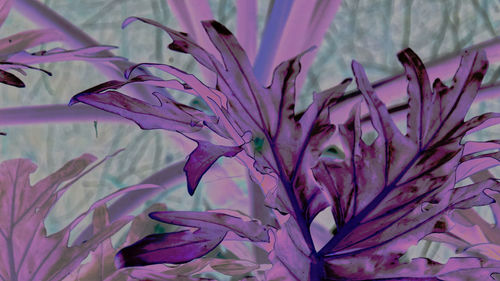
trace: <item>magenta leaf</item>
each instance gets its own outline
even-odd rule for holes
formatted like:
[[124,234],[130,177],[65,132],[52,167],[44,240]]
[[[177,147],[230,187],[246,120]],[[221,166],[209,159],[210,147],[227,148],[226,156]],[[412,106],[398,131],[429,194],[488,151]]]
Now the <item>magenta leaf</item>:
[[[81,215],[70,224],[58,232],[47,236],[44,221],[51,208],[70,186],[74,182],[95,167],[87,168],[96,158],[89,154],[85,154],[80,157],[70,161],[57,171],[41,180],[32,186],[29,177],[36,169],[36,165],[26,159],[18,159],[3,161],[0,166],[0,206],[2,215],[0,219],[0,248],[4,249],[0,253],[0,280],[61,280],[78,266],[98,244],[110,237],[131,220],[126,217],[104,226],[98,231],[85,243],[79,246],[68,247],[69,234],[79,222],[91,211],[113,198],[112,195],[93,204],[87,212]],[[99,214],[94,214],[95,219]],[[60,187],[64,182],[68,183]]]
[[232,147],[215,145],[209,142],[203,141],[197,141],[197,147],[189,156],[184,169],[187,179],[187,186],[189,194],[193,195],[202,177],[210,167],[214,164],[216,160],[223,156],[228,157],[233,157],[237,155],[243,149],[237,145]]
[[217,212],[203,212],[171,211],[169,212],[155,212],[150,214],[151,218],[166,223],[199,228],[195,231],[185,230],[171,233],[157,234],[150,235],[135,243],[122,249],[115,258],[115,263],[118,268],[125,267],[164,263],[184,263],[203,256],[212,250],[222,242],[228,231],[232,231],[239,236],[253,241],[264,242],[269,242],[269,237],[267,232],[268,228],[263,226],[257,220],[249,220],[249,218],[233,211],[228,214]]

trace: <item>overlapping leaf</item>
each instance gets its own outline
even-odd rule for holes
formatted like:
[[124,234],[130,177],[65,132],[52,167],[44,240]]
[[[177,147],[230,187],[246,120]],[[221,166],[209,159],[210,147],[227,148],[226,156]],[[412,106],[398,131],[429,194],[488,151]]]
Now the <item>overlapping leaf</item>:
[[[89,262],[82,264],[75,270],[71,274],[67,276],[65,280],[70,281],[101,281],[106,280],[113,275],[116,271],[114,264],[114,257],[118,250],[113,247],[110,239],[108,238],[97,246],[95,250],[90,254],[91,258]],[[137,216],[134,219],[127,235],[126,243],[132,243],[146,235],[154,232],[158,224],[147,217],[147,213],[154,211],[162,211],[166,210],[165,206],[161,204],[155,204],[146,209],[144,213]],[[93,224],[94,230],[98,232],[103,230],[109,223],[109,218],[107,209],[105,206],[101,206],[94,211]]]
[[239,213],[230,210],[223,212],[198,212],[180,211],[158,212],[150,214],[151,218],[162,222],[194,228],[198,228],[196,231],[188,230],[184,230],[168,233],[150,235],[131,245],[122,249],[117,255],[115,260],[118,267],[125,267],[164,263],[169,263],[173,264],[184,263],[203,256],[212,250],[221,243],[225,236],[230,231],[245,239],[258,242],[269,242],[269,237],[267,232],[268,228],[261,225],[257,220],[251,220],[247,217]]
[[[371,123],[379,135],[372,145],[367,145],[361,138],[359,108],[352,109],[350,120],[339,129],[345,144],[346,160],[341,162],[328,159],[321,160],[314,170],[315,176],[330,192],[334,198],[333,214],[338,222],[338,232],[321,251],[332,262],[379,248],[382,253],[411,245],[433,230],[434,222],[446,211],[455,208],[469,208],[476,205],[485,205],[491,203],[491,199],[482,192],[486,188],[500,190],[498,183],[487,181],[454,189],[456,173],[463,147],[460,142],[465,133],[478,123],[463,120],[476,94],[487,67],[485,52],[472,52],[465,55],[455,76],[453,86],[448,88],[436,79],[432,91],[425,70],[419,58],[408,48],[399,54],[409,80],[408,93],[410,97],[407,135],[403,136],[389,116],[386,108],[376,96],[361,66],[353,61],[353,69],[357,82],[370,111]],[[487,120],[492,114],[475,119]]]
[[[171,66],[147,63],[132,67],[126,74],[127,79],[136,67],[154,67],[170,74],[184,82],[162,81],[149,77],[134,77],[125,82],[110,82],[73,99],[113,112],[114,101],[102,99],[110,95],[119,96],[114,90],[128,83],[137,82],[177,89],[182,88],[203,98],[218,119],[206,119],[196,124],[205,126],[223,138],[233,140],[235,145],[224,148],[204,143],[207,148],[201,151],[213,150],[206,163],[190,166],[187,172],[199,169],[199,173],[189,175],[191,193],[213,161],[222,155],[233,156],[241,147],[255,160],[254,167],[263,174],[274,174],[279,183],[267,196],[266,201],[268,205],[290,215],[280,225],[285,227],[275,232],[277,236],[271,258],[274,264],[269,277],[305,280],[316,270],[322,270],[322,258],[329,260],[340,260],[353,255],[362,255],[371,251],[375,254],[398,253],[433,230],[434,222],[447,210],[491,203],[491,198],[483,193],[484,188],[499,189],[495,182],[489,181],[454,189],[455,178],[464,178],[497,164],[492,163],[472,169],[476,156],[462,156],[463,145],[460,140],[467,132],[499,115],[492,112],[464,122],[465,115],[476,94],[488,66],[484,52],[472,52],[465,55],[457,72],[452,87],[448,88],[439,79],[431,86],[422,63],[409,48],[399,54],[410,82],[407,92],[410,96],[407,135],[403,136],[392,120],[385,106],[376,96],[361,66],[354,61],[353,69],[357,82],[370,111],[371,122],[378,135],[374,143],[368,146],[362,139],[359,106],[354,108],[347,123],[340,127],[340,134],[345,144],[345,161],[320,158],[321,152],[336,128],[329,120],[330,109],[342,95],[350,80],[343,81],[340,85],[313,95],[313,103],[302,113],[295,112],[295,80],[299,71],[301,54],[279,65],[274,73],[271,85],[266,88],[258,83],[246,54],[229,30],[214,20],[202,23],[210,39],[222,57],[222,63],[198,45],[187,34],[170,29],[152,20],[134,17],[126,20],[123,27],[137,20],[159,27],[169,34],[174,40],[169,49],[191,54],[199,63],[217,74],[217,89],[206,86],[198,79]],[[179,224],[198,228],[197,232],[187,230],[148,238],[124,250],[119,256],[119,263],[126,265],[166,262],[182,262],[202,256],[223,240],[227,229],[197,224]],[[331,203],[338,233],[317,254],[311,239],[309,227],[315,216]],[[136,102],[120,95],[121,103],[120,115],[130,114],[128,107]],[[245,136],[249,132],[252,137],[252,146],[245,145]],[[478,157],[498,160],[498,155],[491,154]],[[178,249],[188,249],[193,255],[179,254]],[[446,269],[448,275],[453,265],[433,268]],[[198,154],[192,154],[189,159],[195,159]],[[417,267],[421,266],[422,261],[416,261]],[[469,146],[470,152],[476,148]]]
[[404,280],[439,281],[487,280],[493,280],[492,276],[500,271],[500,262],[496,261],[491,261],[474,258],[450,258],[446,264],[440,264],[427,259],[422,258],[414,259],[409,263],[405,264],[398,262],[403,253],[395,253],[388,252],[381,254],[374,254],[359,256],[351,256],[339,259],[328,263],[327,270],[327,280],[357,280],[361,281],[378,280]]
[[[214,123],[206,123],[208,127],[224,138],[232,138],[238,143],[237,136],[231,135],[227,130],[234,130],[241,138],[247,131],[252,134],[254,149],[248,152],[256,159],[256,168],[263,173],[275,173],[287,180],[293,187],[280,185],[275,192],[269,194],[267,202],[282,212],[296,214],[283,189],[294,190],[301,212],[306,213],[308,224],[319,211],[327,206],[327,201],[311,175],[309,170],[321,151],[322,146],[333,132],[335,127],[329,123],[328,110],[343,93],[350,81],[346,80],[341,85],[314,95],[314,101],[304,114],[299,115],[295,113],[295,80],[300,69],[300,55],[279,65],[275,70],[272,84],[266,88],[259,84],[245,53],[230,31],[216,21],[207,21],[202,23],[210,39],[221,55],[223,63],[197,45],[187,34],[175,31],[152,20],[133,17],[124,21],[124,27],[137,20],[159,27],[168,33],[174,41],[168,47],[174,50],[191,54],[201,64],[217,74],[217,90],[209,88],[196,79],[173,67],[156,64],[140,64],[141,68],[151,66],[167,72],[182,80],[195,92],[209,103],[213,104],[213,111],[230,122],[225,124],[221,119]],[[99,98],[95,89],[83,100],[78,95],[74,99],[94,106]],[[100,103],[99,107],[112,112],[107,108]],[[281,198],[274,198],[276,194]]]
[[[484,197],[491,196],[496,201],[489,205],[492,211],[494,224],[490,224],[473,209],[466,209],[456,210],[443,217],[442,221],[440,221],[441,231],[426,236],[427,240],[444,243],[456,249],[458,255],[468,257],[478,257],[493,260],[500,261],[500,193],[492,192],[492,187],[484,192],[488,192],[489,196],[484,193]],[[494,178],[486,169],[471,177],[476,185],[485,182],[500,185],[499,180]],[[495,142],[486,142],[491,144],[486,145],[482,148],[477,147],[482,151],[490,149],[499,149]],[[477,152],[470,149],[464,149],[464,152]]]
[[[80,157],[72,160],[67,163],[60,169],[32,186],[29,179],[30,174],[36,170],[36,165],[25,159],[8,160],[0,164],[0,205],[3,213],[0,219],[0,247],[5,250],[0,251],[0,280],[61,280],[76,268],[98,244],[107,239],[131,220],[128,216],[111,223],[107,223],[87,241],[81,245],[67,247],[68,243],[70,232],[88,213],[112,199],[131,190],[137,190],[143,188],[151,188],[150,185],[132,187],[123,189],[94,203],[87,212],[81,215],[59,232],[47,236],[43,221],[52,207],[72,183],[95,167],[87,168],[91,163],[95,161],[95,157],[89,154],[85,154]],[[95,214],[93,219],[100,219],[99,214]],[[69,182],[62,187],[58,187],[65,182]]]
[[[15,87],[24,87],[25,85],[19,77],[6,70],[14,69],[25,75],[23,69],[34,69],[42,71],[50,75],[50,73],[41,69],[29,65],[50,62],[77,60],[90,61],[94,60],[105,61],[117,61],[122,60],[124,58],[104,56],[99,53],[114,47],[104,46],[99,46],[79,49],[77,50],[66,50],[58,48],[47,51],[42,51],[34,53],[28,53],[25,50],[42,44],[61,40],[62,36],[54,30],[46,29],[38,29],[25,31],[0,39],[0,82]],[[0,5],[0,28],[7,17],[13,4],[13,0],[4,0]]]

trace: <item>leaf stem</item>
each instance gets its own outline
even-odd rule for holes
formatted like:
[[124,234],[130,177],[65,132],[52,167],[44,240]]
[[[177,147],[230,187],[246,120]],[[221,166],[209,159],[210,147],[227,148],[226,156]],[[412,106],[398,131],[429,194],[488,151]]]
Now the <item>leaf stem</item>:
[[292,217],[297,221],[302,235],[308,247],[311,252],[309,256],[312,260],[311,261],[310,273],[309,275],[310,281],[321,281],[324,274],[324,261],[322,256],[316,252],[309,227],[304,213],[300,206],[295,193],[293,183],[287,176],[280,160],[276,144],[270,136],[266,133],[266,138],[270,145],[272,153],[278,169],[278,175],[281,182],[291,203],[292,207],[294,213]]

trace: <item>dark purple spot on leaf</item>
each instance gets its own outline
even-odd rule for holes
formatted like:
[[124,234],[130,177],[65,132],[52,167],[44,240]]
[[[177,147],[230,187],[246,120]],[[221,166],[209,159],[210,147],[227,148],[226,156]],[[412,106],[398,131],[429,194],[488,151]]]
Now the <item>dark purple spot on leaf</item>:
[[215,30],[220,34],[225,35],[232,35],[232,33],[224,26],[218,22],[216,21],[211,21],[210,23]]
[[189,47],[186,42],[182,41],[174,41],[168,45],[168,48],[174,51],[185,53],[187,53],[187,51]]
[[446,229],[446,223],[443,221],[437,221],[434,227],[434,232],[444,232]]

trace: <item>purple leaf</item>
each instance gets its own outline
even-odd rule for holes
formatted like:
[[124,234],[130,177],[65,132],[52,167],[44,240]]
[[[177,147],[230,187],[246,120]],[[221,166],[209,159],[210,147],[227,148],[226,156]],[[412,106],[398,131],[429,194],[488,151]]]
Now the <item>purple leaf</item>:
[[273,249],[270,253],[269,258],[273,266],[266,274],[267,280],[295,280],[293,281],[309,280],[310,270],[310,256],[311,252],[308,247],[300,232],[300,229],[294,219],[287,219],[276,232],[276,236]]
[[218,64],[216,67],[220,69],[222,65],[220,64],[214,56],[206,52],[203,48],[193,41],[193,39],[187,34],[183,32],[179,32],[164,26],[157,22],[153,20],[139,17],[128,17],[122,24],[122,28],[126,27],[131,23],[135,21],[140,21],[152,25],[161,29],[168,33],[170,37],[174,40],[169,46],[169,48],[175,51],[187,53],[191,54],[199,63],[211,70],[215,72],[215,68],[214,64]]
[[[117,280],[110,277],[114,275],[116,271],[114,264],[114,258],[118,251],[117,249],[113,248],[111,239],[109,238],[104,241],[92,252],[90,261],[82,264],[68,276],[64,280],[92,281],[99,280]],[[148,213],[155,211],[162,211],[166,209],[164,204],[154,204],[148,208],[142,213],[134,218],[127,236],[126,243],[130,244],[151,233],[153,234],[158,223],[148,217]],[[98,233],[108,226],[109,226],[109,210],[104,205],[94,210],[92,226],[93,225],[94,232]]]
[[[184,1],[167,0],[170,9],[175,16],[182,30],[186,31],[198,43],[211,53],[216,53],[215,48],[211,45],[209,40],[200,23],[203,20],[210,20],[214,18],[208,0],[197,1],[195,6]],[[215,80],[215,75],[208,69],[201,67],[201,71],[203,76],[207,82],[207,85],[213,85]]]
[[[492,199],[482,194],[482,190],[490,185],[464,187],[461,191],[453,190],[455,179],[455,172],[463,148],[460,142],[467,130],[457,131],[462,126],[467,126],[463,119],[478,90],[480,82],[486,71],[487,63],[484,52],[473,52],[465,55],[454,79],[455,85],[448,89],[437,80],[432,93],[425,72],[420,61],[411,50],[406,49],[399,56],[405,66],[409,81],[408,93],[410,100],[408,136],[403,136],[390,117],[386,107],[375,94],[361,66],[354,61],[352,67],[358,86],[369,108],[372,124],[378,135],[373,144],[368,146],[361,138],[359,110],[353,110],[347,123],[340,127],[340,133],[346,145],[346,161],[326,159],[320,161],[314,170],[317,180],[330,191],[334,204],[332,211],[338,226],[338,232],[320,252],[328,259],[338,259],[382,246],[390,242],[394,246],[403,247],[413,241],[414,243],[432,231],[433,223],[448,209],[488,204]],[[466,198],[464,194],[473,195]]]
[[196,227],[204,230],[225,231],[231,231],[241,237],[257,242],[269,242],[268,227],[262,226],[260,222],[256,220],[252,220],[248,217],[236,211],[224,210],[214,210],[212,211],[203,212],[183,211],[177,211],[155,212],[150,214],[150,217],[161,222],[189,227]]
[[21,88],[25,87],[25,84],[19,78],[12,74],[8,72],[4,71],[0,69],[0,83],[3,83],[12,86],[16,87]]
[[[30,183],[29,175],[36,170],[36,165],[25,159],[18,159],[3,161],[0,166],[0,206],[2,215],[0,219],[0,248],[4,249],[0,253],[0,280],[61,280],[78,266],[98,244],[108,238],[129,222],[130,218],[126,217],[107,225],[100,231],[96,231],[94,236],[81,246],[67,247],[70,233],[74,228],[89,212],[110,200],[113,196],[101,200],[92,205],[88,211],[81,215],[70,224],[58,232],[47,236],[44,224],[45,218],[56,202],[73,183],[96,166],[87,168],[96,158],[89,154],[85,154],[80,157],[70,161],[54,173],[37,182],[33,187]],[[69,182],[61,187],[64,182]]]
[[466,209],[471,208],[475,206],[483,206],[488,205],[495,202],[493,198],[484,193],[485,189],[494,190],[500,193],[500,182],[496,179],[491,178],[486,180],[472,184],[460,187],[455,188],[449,192],[451,192],[451,196],[450,201],[457,202],[452,206],[457,209]]
[[106,55],[100,55],[101,52],[117,48],[113,46],[95,46],[93,47],[89,47],[73,50],[67,50],[59,48],[55,48],[47,51],[41,51],[33,53],[30,53],[23,51],[10,55],[6,61],[8,62],[26,64],[36,64],[50,62],[67,61],[71,61],[75,60],[80,61],[120,61],[124,60],[123,58],[114,56],[115,57],[104,56]]
[[425,142],[425,138],[424,134],[428,131],[432,120],[433,114],[429,114],[431,110],[440,110],[432,105],[433,101],[433,95],[428,76],[422,61],[418,57],[411,49],[406,49],[408,50],[399,53],[398,58],[403,65],[409,82],[408,85],[409,107],[414,109],[409,111],[408,115],[407,128],[408,135],[411,140],[416,143],[418,148],[422,149],[422,143]]
[[410,263],[406,264],[399,263],[399,259],[402,253],[376,253],[368,256],[354,257],[350,257],[327,264],[327,274],[333,280],[397,280],[440,281],[484,280],[494,280],[491,275],[500,272],[500,262],[494,261],[487,261],[476,258],[450,258],[446,264],[440,264],[424,258],[413,259]]
[[[77,95],[72,98],[69,105],[72,105],[78,102],[82,102],[93,106],[122,116],[137,123],[142,129],[159,129],[174,130],[184,132],[194,132],[200,130],[203,126],[201,122],[208,119],[202,112],[191,107],[180,104],[158,93],[154,93],[161,105],[152,105],[138,99],[127,96],[115,91],[108,91],[103,93],[84,92]],[[108,88],[112,88],[121,84],[117,81],[106,82]]]
[[223,156],[228,157],[233,157],[243,150],[238,146],[234,146],[230,147],[226,146],[215,145],[209,142],[203,141],[197,141],[197,147],[189,156],[184,169],[187,179],[187,186],[189,194],[193,195],[202,177],[207,171],[215,162],[218,159]]
[[[194,89],[206,100],[215,100],[220,112],[216,115],[222,115],[229,120],[229,124],[223,123],[217,125],[206,123],[211,129],[224,137],[230,137],[226,131],[227,127],[234,129],[241,137],[244,132],[252,132],[255,151],[255,168],[264,173],[275,172],[288,179],[294,187],[286,187],[294,191],[299,199],[298,206],[306,214],[309,223],[319,211],[328,206],[328,202],[309,171],[335,127],[329,121],[329,110],[342,95],[350,80],[344,81],[341,85],[315,95],[314,102],[302,117],[294,113],[295,95],[295,81],[300,69],[299,60],[305,52],[279,65],[274,72],[272,84],[267,88],[263,88],[255,77],[250,63],[245,53],[230,31],[216,21],[204,21],[203,25],[211,40],[220,53],[224,63],[220,63],[214,56],[208,53],[184,33],[172,30],[152,20],[133,17],[124,21],[123,27],[137,20],[159,27],[168,33],[174,41],[170,46],[174,50],[191,54],[200,63],[217,74],[220,91],[227,102],[220,103],[213,97],[215,92],[183,72],[169,66],[154,64],[141,64],[141,66],[153,66],[169,73],[181,79]],[[283,212],[290,212],[293,208],[283,192],[273,192],[266,202],[272,206],[278,208]],[[283,198],[274,198],[272,194],[280,194]],[[127,71],[126,77],[134,69]],[[283,191],[283,186],[277,187]],[[282,202],[281,208],[277,202]],[[234,141],[238,141],[232,134]]]
[[492,141],[479,142],[473,141],[469,141],[465,143],[464,148],[463,155],[467,155],[469,154],[476,153],[488,150],[495,150],[500,149],[500,140],[490,140]]
[[[119,267],[124,267],[164,263],[184,263],[203,256],[212,250],[222,242],[228,231],[234,232],[236,234],[252,241],[265,242],[269,242],[269,237],[267,232],[268,228],[263,226],[257,220],[251,220],[247,217],[234,211],[224,210],[217,212],[195,212],[183,211],[155,212],[150,214],[150,217],[156,220],[167,223],[190,227],[195,227],[200,229],[194,232],[187,230],[170,233],[150,235],[139,241],[121,250],[117,255],[115,259],[115,264]],[[223,211],[227,213],[221,213]]]
[[456,181],[458,182],[466,178],[485,170],[496,167],[500,165],[500,152],[496,152],[492,153],[483,154],[478,156],[470,155],[462,157],[461,162],[457,168],[456,172],[457,176]]
[[[229,30],[216,21],[203,21],[202,25],[222,58],[222,63],[202,48],[187,34],[169,29],[154,21],[141,18],[128,18],[123,26],[137,20],[159,27],[168,33],[173,40],[170,49],[191,54],[198,62],[217,75],[217,90],[203,84],[195,77],[170,66],[157,64],[141,64],[128,70],[126,78],[139,66],[154,67],[173,75],[187,84],[147,78],[132,78],[135,82],[174,88],[180,85],[202,97],[219,119],[213,122],[203,120],[207,127],[224,139],[231,139],[237,146],[218,147],[208,142],[199,142],[188,162],[206,158],[202,164],[185,169],[189,182],[189,192],[193,193],[201,177],[214,161],[227,153],[233,156],[244,146],[246,154],[254,160],[254,168],[262,174],[271,174],[278,182],[274,189],[267,188],[266,203],[281,212],[290,214],[278,230],[271,258],[273,268],[267,278],[283,278],[293,280],[321,279],[325,263],[334,265],[335,270],[326,272],[340,278],[351,278],[349,265],[345,261],[355,257],[364,261],[358,264],[370,270],[366,262],[376,263],[369,255],[375,253],[382,256],[381,268],[388,268],[380,279],[414,276],[426,280],[437,280],[449,273],[456,274],[455,265],[435,266],[434,271],[418,276],[417,271],[406,271],[393,263],[395,255],[433,231],[435,224],[443,213],[452,209],[488,204],[493,199],[483,192],[485,188],[499,189],[494,181],[453,189],[457,178],[476,175],[462,171],[475,156],[484,162],[486,157],[495,158],[493,154],[462,156],[464,145],[460,142],[467,133],[498,121],[498,114],[488,113],[464,122],[465,115],[476,94],[488,66],[484,52],[473,52],[465,54],[450,89],[437,79],[431,86],[422,62],[410,49],[402,51],[399,56],[409,79],[408,93],[410,97],[407,135],[403,135],[392,120],[386,107],[377,97],[361,66],[354,61],[352,66],[358,86],[369,109],[371,124],[379,136],[368,146],[362,139],[359,105],[353,109],[347,122],[339,126],[340,136],[345,146],[345,159],[326,159],[320,156],[337,128],[330,121],[330,110],[335,108],[350,81],[346,80],[337,86],[313,95],[313,102],[304,113],[295,113],[295,82],[300,69],[300,59],[305,52],[279,65],[274,73],[271,85],[266,88],[260,84],[243,49]],[[224,220],[215,222],[212,214],[207,218],[200,213],[187,212],[184,218],[165,213],[162,221],[197,228],[204,242],[212,246],[230,230]],[[327,206],[331,206],[337,226],[337,234],[319,251],[315,250],[309,227],[315,216]],[[149,242],[156,247],[147,250],[147,241],[131,249],[131,255],[146,255],[133,262],[145,264],[166,258],[152,253],[157,249],[165,254],[171,252],[168,235]],[[179,237],[194,249],[195,255],[181,259],[193,259],[204,254],[192,232],[171,233],[173,246]],[[469,271],[476,269],[478,274],[492,273],[491,269],[483,270],[475,264]],[[242,136],[251,132],[252,142],[249,146]],[[414,268],[423,269],[423,261],[413,262]],[[468,151],[484,152],[472,146]],[[117,88],[130,82],[116,83]],[[215,236],[207,237],[209,230]]]
[[194,232],[187,230],[176,232],[150,235],[135,243],[130,246],[126,247],[119,251],[115,258],[115,264],[118,268],[134,266],[139,266],[163,263],[170,263],[175,264],[180,263],[184,263],[203,256],[215,248],[215,247],[223,241],[226,231],[214,231],[216,230],[205,231],[199,230]]
[[[470,178],[476,183],[469,185],[473,187],[475,192],[467,193],[460,187],[453,190],[453,196],[462,196],[461,207],[466,208],[472,206],[477,202],[483,204],[493,203],[490,206],[494,217],[495,225],[492,225],[483,218],[473,209],[461,209],[455,210],[443,218],[442,231],[426,236],[425,239],[441,242],[455,247],[457,252],[464,256],[469,256],[492,259],[500,262],[500,257],[498,249],[498,245],[500,245],[500,227],[498,223],[500,216],[499,208],[500,196],[500,181],[496,179],[487,171],[483,171],[476,175]],[[496,192],[485,192],[495,190]],[[483,191],[482,188],[489,189]],[[491,199],[496,199],[496,203]]]

